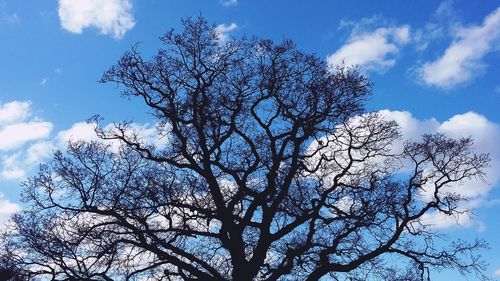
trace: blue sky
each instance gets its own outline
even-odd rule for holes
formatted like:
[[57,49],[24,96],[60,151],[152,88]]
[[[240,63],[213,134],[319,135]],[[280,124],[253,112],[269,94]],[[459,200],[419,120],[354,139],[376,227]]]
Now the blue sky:
[[[412,1],[352,1],[178,0],[165,1],[113,0],[0,0],[0,223],[12,212],[23,208],[19,202],[20,182],[34,171],[39,163],[47,160],[54,149],[61,148],[69,138],[93,139],[92,133],[84,121],[98,112],[109,122],[133,118],[137,125],[144,128],[145,135],[153,138],[150,118],[145,107],[136,101],[124,99],[113,85],[104,85],[97,83],[102,73],[135,43],[140,42],[139,48],[146,57],[160,47],[158,37],[171,28],[180,28],[180,18],[202,14],[218,27],[222,37],[247,35],[280,40],[285,37],[295,40],[299,49],[316,54],[331,63],[359,64],[374,83],[374,94],[366,107],[372,111],[380,111],[388,118],[400,122],[405,138],[417,138],[422,133],[440,132],[452,137],[471,136],[475,138],[477,152],[490,152],[492,160],[485,182],[471,182],[463,185],[459,191],[471,198],[461,206],[475,211],[473,216],[454,218],[429,216],[429,222],[439,231],[449,233],[452,238],[485,238],[490,244],[491,250],[482,252],[489,264],[487,274],[500,280],[500,168],[500,0]],[[437,280],[449,280],[455,276],[453,272],[444,272],[437,275]]]

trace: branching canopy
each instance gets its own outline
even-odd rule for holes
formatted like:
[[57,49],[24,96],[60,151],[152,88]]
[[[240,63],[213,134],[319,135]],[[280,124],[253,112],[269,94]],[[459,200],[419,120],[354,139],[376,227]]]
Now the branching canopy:
[[110,127],[95,127],[103,142],[71,142],[67,151],[55,153],[53,160],[40,168],[40,172],[25,183],[24,198],[31,208],[13,217],[15,229],[5,236],[5,252],[31,276],[56,280],[285,280],[371,280],[426,280],[431,268],[453,268],[463,273],[477,272],[481,276],[482,264],[475,251],[485,243],[457,241],[444,247],[439,235],[421,219],[435,212],[453,215],[459,214],[458,203],[465,198],[447,188],[482,174],[489,157],[472,153],[472,139],[449,139],[442,135],[424,135],[421,140],[406,142],[403,151],[394,151],[393,145],[400,137],[398,126],[375,113],[364,112],[364,105],[371,92],[371,82],[356,69],[343,66],[331,67],[322,59],[299,51],[289,39],[275,45],[272,41],[243,38],[222,42],[214,28],[201,18],[184,20],[182,33],[168,32],[161,39],[164,45],[153,58],[146,61],[134,47],[103,75],[102,82],[120,84],[125,95],[140,98],[150,109],[157,123],[157,133],[167,143],[164,148],[155,147],[135,133],[131,133],[129,123],[118,123]]

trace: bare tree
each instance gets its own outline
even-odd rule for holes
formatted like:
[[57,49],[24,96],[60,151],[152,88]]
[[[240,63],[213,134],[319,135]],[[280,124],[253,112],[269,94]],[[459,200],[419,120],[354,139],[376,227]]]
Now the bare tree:
[[3,256],[3,254],[0,258],[0,280],[11,281],[19,281],[28,280],[27,276],[20,267],[15,264],[14,265],[15,260],[10,260],[8,256]]
[[421,140],[406,142],[402,151],[392,149],[400,137],[398,125],[374,113],[364,112],[364,105],[371,92],[371,83],[355,68],[328,66],[323,59],[299,51],[289,39],[277,44],[269,40],[239,39],[222,42],[217,32],[201,18],[184,20],[182,33],[168,32],[161,39],[164,46],[151,60],[144,60],[136,48],[128,52],[103,75],[102,82],[112,82],[123,86],[123,95],[141,98],[155,116],[157,133],[167,144],[163,148],[152,145],[126,122],[95,128],[103,142],[72,142],[66,152],[57,152],[51,162],[41,166],[40,172],[25,183],[24,198],[31,208],[13,217],[15,227],[4,239],[6,255],[29,271],[32,278],[45,277],[55,280],[296,280],[423,280],[429,278],[430,269],[454,268],[462,273],[475,273],[482,277],[483,264],[476,251],[486,245],[481,241],[448,243],[422,219],[434,213],[459,215],[459,202],[465,199],[452,190],[462,181],[482,176],[489,157],[472,153],[472,139],[451,140],[442,135],[424,135]]

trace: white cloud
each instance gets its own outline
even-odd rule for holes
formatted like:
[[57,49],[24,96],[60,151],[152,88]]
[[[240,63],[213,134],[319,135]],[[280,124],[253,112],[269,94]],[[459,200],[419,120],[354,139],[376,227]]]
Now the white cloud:
[[132,28],[136,24],[132,15],[132,0],[59,0],[59,7],[58,11],[61,24],[64,29],[70,32],[78,34],[82,33],[83,29],[90,27],[96,27],[103,35],[111,35],[116,38],[122,38],[126,32]]
[[52,143],[48,141],[43,141],[34,144],[29,147],[26,151],[25,162],[28,164],[36,164],[40,162],[53,152],[54,147]]
[[471,136],[474,137],[477,148],[483,152],[491,152],[500,153],[498,145],[498,139],[500,136],[500,130],[497,124],[490,121],[483,116],[474,112],[467,112],[467,113],[456,115],[441,124],[439,131],[454,138]]
[[[492,160],[489,167],[485,168],[485,181],[474,178],[455,184],[448,185],[440,190],[442,195],[449,193],[458,194],[467,199],[459,202],[456,210],[462,213],[449,216],[440,212],[431,212],[422,217],[420,222],[432,228],[443,229],[459,226],[464,227],[476,226],[479,231],[484,230],[485,224],[470,212],[477,208],[497,204],[494,199],[489,198],[491,189],[500,183],[500,148],[497,143],[500,138],[500,126],[481,115],[471,112],[456,115],[441,123],[434,118],[426,119],[417,119],[410,112],[400,111],[380,110],[379,114],[383,119],[396,121],[400,126],[402,138],[382,146],[390,150],[397,155],[403,151],[404,143],[409,140],[420,141],[423,134],[441,133],[451,138],[471,137],[475,140],[473,149],[475,153],[489,153]],[[319,143],[328,144],[328,148],[321,154],[316,154],[308,160],[311,167],[316,167],[321,156],[337,160],[325,164],[315,173],[327,184],[336,172],[341,170],[346,161],[345,152],[346,146],[350,141],[348,135],[342,126],[337,129],[334,137],[321,139]],[[365,115],[351,119],[348,126],[352,129],[351,134],[358,136],[359,143],[364,143],[363,136],[373,135],[364,132],[368,130],[376,130],[379,119],[367,118],[372,115]],[[381,168],[391,167],[402,173],[410,173],[414,166],[409,162],[403,161],[399,164],[387,162],[385,157],[371,159],[370,165],[382,165]],[[352,180],[358,180],[358,176],[365,177],[366,175],[361,168],[366,162],[360,166],[355,163],[351,167]],[[423,203],[434,199],[433,189],[425,190],[426,184],[424,190],[418,194]],[[364,150],[355,150],[350,152],[350,157],[361,159],[365,157]],[[318,142],[313,142],[310,147],[310,154],[318,148]],[[345,176],[344,180],[348,182],[351,178]],[[336,153],[329,153],[330,149]],[[425,173],[426,167],[423,167]]]
[[464,213],[460,213],[449,215],[439,212],[427,213],[422,216],[420,222],[435,229],[446,229],[454,227],[467,227],[471,224],[473,219],[472,215],[462,208],[460,211],[464,211]]
[[327,57],[327,62],[334,66],[343,63],[347,65],[359,65],[368,70],[383,73],[395,65],[397,56],[400,48],[408,43],[410,39],[410,30],[409,26],[404,25],[397,27],[381,27],[372,32],[353,32],[345,45],[335,52]]
[[216,26],[215,30],[220,41],[220,42],[224,42],[227,41],[228,37],[228,34],[233,31],[238,27],[236,23],[232,23],[228,24],[221,24],[217,26]]
[[21,163],[21,152],[17,152],[6,157],[2,162],[2,166],[1,177],[8,180],[19,180],[25,178],[26,174],[26,172]]
[[436,41],[441,41],[448,38],[450,36],[454,36],[458,27],[460,27],[459,21],[459,17],[454,9],[454,0],[446,0],[441,2],[435,11],[431,16],[430,20],[421,27],[414,28],[412,42],[417,52],[424,52],[429,46],[432,43]]
[[50,122],[34,121],[29,121],[31,122],[26,122],[8,125],[0,129],[0,150],[6,150],[16,148],[21,146],[27,142],[39,139],[46,138],[52,130],[52,125]]
[[428,85],[448,89],[471,80],[480,73],[486,67],[482,61],[483,57],[487,54],[498,49],[498,40],[500,40],[500,8],[498,8],[487,16],[482,24],[474,26],[457,28],[454,36],[454,40],[441,57],[431,62],[427,62],[423,64],[419,71],[420,76],[424,83]]
[[[434,119],[423,120],[419,120],[414,117],[408,112],[383,110],[379,112],[387,119],[396,121],[401,127],[403,135],[403,140],[414,139],[418,139],[421,134],[428,133],[442,133],[451,138],[470,137],[474,138],[474,150],[478,153],[489,153],[491,160],[490,166],[484,171],[486,172],[485,181],[477,179],[473,179],[459,185],[451,186],[445,191],[457,193],[470,199],[462,203],[459,207],[461,210],[473,209],[486,202],[488,195],[492,188],[500,182],[500,148],[497,141],[500,137],[500,126],[490,121],[485,117],[474,112],[470,112],[456,115],[441,123]],[[469,215],[465,214],[457,217],[452,216],[450,217],[438,213],[425,216],[425,220],[437,228],[445,228],[459,224],[463,226],[474,222]],[[422,195],[424,200],[428,199],[431,195],[424,192]],[[395,150],[400,150],[403,143],[399,143],[395,145]]]
[[[57,134],[56,141],[57,146],[64,149],[69,141],[101,141],[94,130],[95,124],[84,122],[79,122],[74,124],[71,128],[61,131]],[[127,131],[127,135],[136,134],[145,144],[154,145],[156,148],[161,149],[165,147],[168,142],[168,137],[159,135],[155,127],[145,124],[133,123],[129,125],[129,130]],[[121,145],[119,141],[109,140],[108,141],[115,150]],[[104,127],[105,131],[113,130],[113,125],[110,124]]]
[[438,131],[448,136],[455,138],[466,137],[471,136],[475,141],[475,150],[479,153],[489,153],[491,160],[491,165],[486,170],[486,175],[485,182],[478,180],[472,180],[461,186],[460,189],[462,194],[471,198],[486,197],[488,193],[494,185],[500,183],[500,174],[497,172],[500,171],[500,146],[497,144],[500,137],[500,126],[490,121],[483,116],[473,112],[469,112],[464,114],[456,115],[441,124]]
[[444,28],[439,24],[432,22],[424,24],[423,28],[415,29],[412,40],[417,51],[421,52],[427,49],[430,43],[435,40],[444,36]]
[[57,138],[58,146],[62,147],[66,146],[68,142],[73,141],[95,141],[99,140],[94,130],[94,124],[90,124],[86,122],[79,122],[74,124],[71,128],[61,131],[57,134]]
[[[64,150],[69,141],[101,141],[94,131],[94,124],[90,124],[85,122],[77,122],[69,129],[60,131],[54,138],[49,138],[53,126],[50,122],[46,122],[35,117],[31,117],[30,106],[30,102],[13,101],[5,104],[0,104],[0,178],[8,180],[21,180],[25,178],[33,168],[46,159],[51,155],[53,150],[58,149]],[[148,124],[142,124],[132,123],[129,127],[128,135],[136,134],[143,143],[154,146],[159,149],[164,148],[169,141],[168,137],[158,133],[155,127]],[[120,142],[116,140],[109,142],[114,150],[119,150]],[[113,125],[106,125],[105,130],[113,130]],[[168,131],[168,128],[163,128],[162,131]]]
[[500,277],[500,268],[496,270],[493,274],[494,276],[499,277]]
[[[157,149],[161,149],[165,148],[169,141],[168,134],[163,133],[159,133],[157,128],[149,125],[150,124],[142,124],[132,123],[130,127],[131,132],[135,133],[145,144],[152,145]],[[167,125],[161,130],[164,132],[169,132],[169,125]]]
[[454,1],[452,0],[446,0],[442,2],[441,2],[434,14],[436,15],[434,16],[448,17],[452,17],[454,16],[454,12],[453,7]]
[[25,179],[27,175],[29,170],[35,167],[44,160],[48,158],[51,154],[54,148],[51,142],[47,141],[42,141],[33,144],[26,149],[21,149],[11,154],[4,156],[3,160],[1,164],[2,169],[0,175],[3,179],[12,180],[21,180]]
[[228,7],[229,6],[233,6],[237,5],[238,1],[239,0],[220,0],[220,3],[224,6]]
[[424,120],[419,120],[413,117],[411,113],[406,111],[398,111],[382,110],[378,112],[387,119],[396,121],[400,125],[401,131],[405,139],[412,139],[419,138],[421,135],[431,133],[436,131],[440,125],[436,119],[432,118]]
[[12,214],[21,210],[21,207],[17,204],[11,202],[7,199],[5,199],[4,194],[0,193],[0,225],[4,225],[6,221]]
[[25,101],[24,102],[16,101],[6,103],[0,106],[0,126],[3,124],[9,124],[11,123],[25,120],[29,114],[30,103]]
[[11,180],[18,180],[25,177],[27,172],[31,167],[49,154],[48,147],[48,143],[43,139],[47,139],[53,127],[51,123],[43,121],[36,117],[31,117],[30,102],[26,101],[14,101],[0,105],[0,178]]

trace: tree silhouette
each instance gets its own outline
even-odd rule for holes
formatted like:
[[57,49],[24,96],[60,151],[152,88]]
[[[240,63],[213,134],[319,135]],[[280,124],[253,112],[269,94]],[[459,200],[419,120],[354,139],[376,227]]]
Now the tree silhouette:
[[245,38],[226,41],[202,18],[183,20],[184,30],[180,33],[170,31],[160,38],[164,45],[153,58],[145,61],[135,46],[116,64],[103,74],[102,82],[122,85],[124,95],[139,98],[147,105],[155,119],[157,133],[167,145],[163,147],[154,146],[127,122],[104,127],[96,123],[96,131],[103,141],[70,143],[66,152],[56,152],[52,161],[41,166],[39,174],[25,182],[23,197],[31,207],[13,217],[15,228],[5,235],[5,254],[35,276],[59,280],[290,280],[423,280],[429,278],[429,269],[453,268],[463,273],[481,273],[483,266],[476,250],[486,245],[482,241],[446,243],[423,219],[435,213],[459,215],[458,204],[463,198],[451,187],[471,178],[482,176],[489,156],[473,154],[471,139],[449,139],[439,134],[423,136],[421,140],[406,142],[401,152],[392,148],[400,137],[398,125],[364,109],[372,84],[357,69],[343,66],[331,67],[322,59],[299,51],[289,39],[275,45],[272,41]]
[[5,281],[19,281],[28,280],[28,276],[18,267],[13,263],[15,261],[8,259],[7,260],[8,256],[2,256],[0,259],[0,280]]

